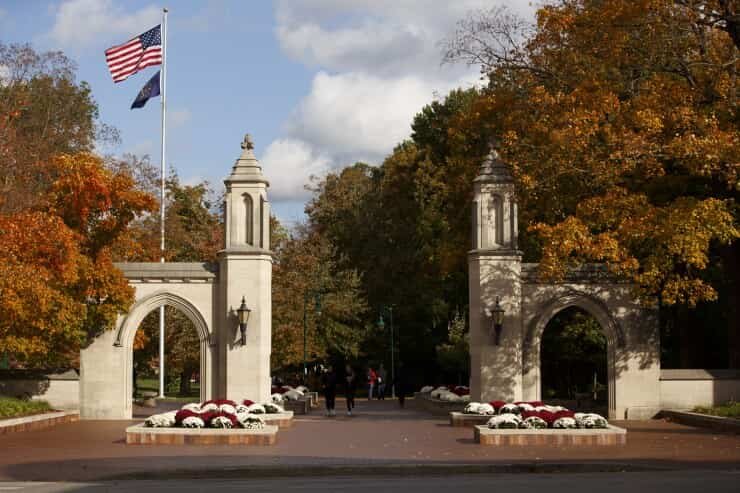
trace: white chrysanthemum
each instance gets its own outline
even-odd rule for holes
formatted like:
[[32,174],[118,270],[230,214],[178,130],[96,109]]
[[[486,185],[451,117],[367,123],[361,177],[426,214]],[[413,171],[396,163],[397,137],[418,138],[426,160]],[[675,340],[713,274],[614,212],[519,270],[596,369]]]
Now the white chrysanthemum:
[[229,404],[221,404],[219,407],[219,411],[222,412],[230,414],[235,414],[237,409],[233,406]]
[[535,411],[539,412],[544,411],[550,412],[552,413],[556,413],[560,411],[567,411],[567,408],[561,406],[544,405],[535,407]]
[[178,411],[171,411],[169,412],[152,415],[145,420],[145,426],[150,427],[173,427],[175,424],[175,416]]
[[233,414],[246,414],[250,411],[248,411],[248,406],[247,406],[243,404],[238,404],[235,408],[235,410]]
[[460,402],[461,400],[460,396],[452,392],[448,391],[444,392],[439,393],[439,400],[450,402]]
[[249,406],[248,405],[248,410],[249,414],[265,414],[266,412],[265,408],[262,404],[255,403]]
[[511,403],[510,403],[503,405],[499,410],[499,414],[520,414],[520,411],[519,406],[516,405]]
[[577,424],[575,419],[570,417],[562,417],[555,420],[553,424],[553,428],[562,429],[572,429],[577,428]]
[[484,415],[495,415],[495,409],[490,404],[486,403],[481,403],[478,408],[477,414]]
[[283,395],[279,393],[275,393],[271,395],[271,399],[273,403],[280,404],[282,404],[284,400]]
[[195,413],[199,413],[201,412],[201,408],[199,403],[188,403],[181,407],[181,410],[187,410]]
[[574,418],[578,427],[581,428],[607,428],[608,424],[607,420],[602,416],[598,414],[592,413],[577,413]]
[[430,386],[425,386],[420,389],[421,394],[422,393],[431,393],[434,389],[434,387]]
[[488,421],[487,425],[489,428],[502,429],[515,429],[520,427],[522,422],[520,416],[511,413],[507,413],[494,416]]
[[301,399],[304,395],[303,393],[295,389],[287,391],[283,395],[283,397],[288,400],[292,400],[295,401]]
[[219,407],[217,404],[213,403],[209,403],[204,405],[201,407],[201,413],[210,412],[214,412],[219,411]]
[[469,402],[465,407],[463,411],[466,414],[478,414],[478,410],[481,405],[480,403],[476,402]]
[[300,385],[294,389],[304,394],[308,392],[309,392],[309,388],[303,385]]
[[267,414],[272,414],[283,413],[286,411],[282,407],[274,403],[270,402],[268,403],[264,403],[263,406],[264,409]]
[[460,396],[460,401],[466,403],[471,402],[471,396],[467,394],[465,395]]
[[191,417],[185,418],[182,422],[182,426],[186,428],[202,428],[206,425],[200,417],[192,416]]
[[527,403],[521,403],[517,405],[520,411],[521,412],[526,412],[524,411],[530,412],[535,410],[534,406],[531,405]]
[[265,426],[264,420],[260,417],[255,415],[247,415],[242,419],[238,419],[242,427],[246,429],[263,429]]
[[228,418],[223,416],[219,416],[211,419],[210,425],[214,428],[220,428],[229,429],[233,427],[233,422]]
[[523,420],[523,427],[533,429],[544,429],[548,426],[546,421],[541,418],[537,416],[531,416]]

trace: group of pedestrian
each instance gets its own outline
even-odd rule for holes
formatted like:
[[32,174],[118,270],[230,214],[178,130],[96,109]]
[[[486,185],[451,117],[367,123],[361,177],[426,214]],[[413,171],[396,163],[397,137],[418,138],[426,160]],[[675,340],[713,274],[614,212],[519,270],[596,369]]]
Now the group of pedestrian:
[[[321,381],[326,403],[327,416],[336,416],[335,403],[339,379],[333,367],[329,365],[323,373]],[[387,383],[387,373],[382,363],[376,372],[371,366],[367,371],[368,399],[372,401],[374,393],[377,400],[384,400]],[[355,399],[358,383],[357,373],[348,363],[345,368],[343,379],[343,386],[345,391],[347,411],[347,416],[352,416],[352,412],[355,407]],[[405,381],[403,377],[404,372],[399,368],[394,381],[390,384],[394,386],[399,402],[400,407],[404,408],[405,396]]]

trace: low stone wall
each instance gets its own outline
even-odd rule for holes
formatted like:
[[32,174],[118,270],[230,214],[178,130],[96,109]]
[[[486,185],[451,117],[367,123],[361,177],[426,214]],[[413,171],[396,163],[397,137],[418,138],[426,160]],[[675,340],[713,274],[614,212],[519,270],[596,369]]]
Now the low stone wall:
[[626,445],[627,433],[625,429],[610,425],[605,429],[491,429],[486,426],[475,426],[474,431],[475,442],[482,445],[505,446],[609,446],[619,446]]
[[79,376],[75,370],[56,373],[49,373],[30,370],[0,370],[0,395],[21,398],[29,398],[35,400],[42,400],[48,402],[52,408],[62,410],[74,410],[79,409]]
[[700,406],[710,406],[722,404],[732,400],[740,400],[740,370],[673,369],[662,369],[660,376],[660,396],[661,408],[667,410],[685,410]]
[[199,429],[177,428],[150,428],[140,424],[126,428],[126,445],[274,445],[279,427],[267,425],[262,430],[240,429],[217,429],[203,428]]
[[413,400],[409,401],[415,409],[423,411],[440,416],[447,416],[452,412],[462,412],[466,405],[466,403],[460,402],[454,402],[444,401],[436,399],[432,399],[430,393],[415,392]]
[[39,430],[62,424],[79,420],[79,412],[51,412],[41,414],[0,420],[0,435],[11,433],[28,431]]

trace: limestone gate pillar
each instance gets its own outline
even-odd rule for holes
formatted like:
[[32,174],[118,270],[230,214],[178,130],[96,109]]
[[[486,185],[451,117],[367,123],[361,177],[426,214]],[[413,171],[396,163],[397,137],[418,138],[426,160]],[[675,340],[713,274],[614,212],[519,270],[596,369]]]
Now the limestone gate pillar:
[[[251,138],[247,134],[242,145],[243,152],[235,164],[229,177],[225,178],[225,248],[219,254],[218,338],[219,384],[218,395],[232,399],[250,399],[260,403],[270,399],[271,314],[271,280],[272,256],[270,250],[270,210],[266,194],[268,183],[254,154]],[[246,345],[241,344],[236,311],[240,305],[243,296],[251,312],[247,328]]]
[[[471,398],[475,401],[487,402],[496,399],[511,401],[520,400],[522,395],[521,272],[521,253],[517,248],[518,231],[514,181],[509,169],[499,158],[496,152],[492,151],[483,162],[479,175],[474,181],[472,250],[469,254],[470,346],[471,360]],[[494,344],[492,313],[497,296],[504,311],[503,329],[499,345]]]

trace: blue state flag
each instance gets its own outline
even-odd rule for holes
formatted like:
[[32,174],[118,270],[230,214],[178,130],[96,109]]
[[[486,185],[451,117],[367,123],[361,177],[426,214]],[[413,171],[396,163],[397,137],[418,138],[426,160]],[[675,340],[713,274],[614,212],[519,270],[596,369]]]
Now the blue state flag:
[[131,109],[143,107],[150,98],[160,95],[160,71],[157,71],[152,77],[144,86],[138,94],[136,98],[131,105]]

